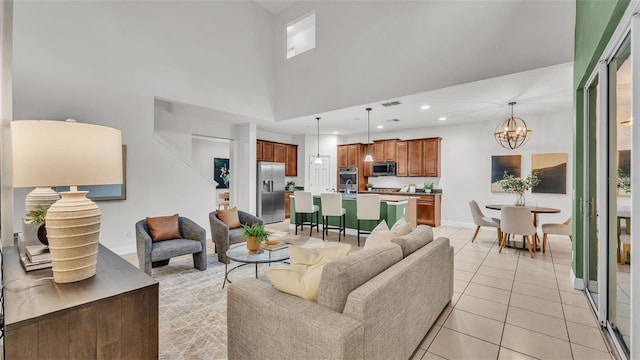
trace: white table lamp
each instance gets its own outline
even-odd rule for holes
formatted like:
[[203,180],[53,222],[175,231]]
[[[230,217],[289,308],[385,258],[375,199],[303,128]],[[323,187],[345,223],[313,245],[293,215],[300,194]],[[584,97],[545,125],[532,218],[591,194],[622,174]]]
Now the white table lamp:
[[122,143],[120,130],[97,125],[78,123],[74,121],[28,120],[20,120],[11,122],[13,161],[13,187],[71,186],[71,192],[60,192],[61,198],[49,208],[45,220],[55,283],[65,283],[78,281],[95,276],[100,224],[100,211],[97,205],[86,197],[87,191],[77,191],[77,185],[105,185],[122,184]]

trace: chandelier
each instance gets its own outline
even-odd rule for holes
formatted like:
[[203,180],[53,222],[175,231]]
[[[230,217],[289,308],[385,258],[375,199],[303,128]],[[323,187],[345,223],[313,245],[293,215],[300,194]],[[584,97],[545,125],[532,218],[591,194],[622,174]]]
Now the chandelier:
[[513,115],[513,106],[517,102],[510,102],[511,110],[511,116],[499,124],[495,129],[494,136],[498,144],[507,149],[515,149],[525,144],[531,136],[532,130],[528,129],[526,122],[524,120]]

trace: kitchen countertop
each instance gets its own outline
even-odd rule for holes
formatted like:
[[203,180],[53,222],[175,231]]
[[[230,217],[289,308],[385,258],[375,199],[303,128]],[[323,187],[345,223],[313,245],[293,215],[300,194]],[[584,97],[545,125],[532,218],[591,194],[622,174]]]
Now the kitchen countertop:
[[440,192],[434,192],[430,193],[418,192],[413,193],[396,191],[362,191],[358,193],[365,194],[373,194],[388,195],[407,196],[411,197],[412,196],[427,196],[432,195],[436,196],[440,196],[443,194]]

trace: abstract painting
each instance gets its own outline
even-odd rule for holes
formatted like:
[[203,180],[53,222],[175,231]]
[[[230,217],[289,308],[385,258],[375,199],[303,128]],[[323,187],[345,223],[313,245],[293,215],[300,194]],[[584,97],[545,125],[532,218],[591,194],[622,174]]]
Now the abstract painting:
[[229,188],[230,173],[229,164],[229,158],[214,158],[214,176],[213,180],[219,184],[215,188]]
[[521,177],[521,155],[501,155],[499,156],[492,156],[491,167],[491,192],[506,192],[500,187],[499,183],[503,178],[505,171],[510,174],[516,177]]
[[531,162],[532,164],[532,173],[537,173],[540,183],[532,189],[532,193],[566,194],[567,172],[567,153],[551,153],[547,154],[532,154]]

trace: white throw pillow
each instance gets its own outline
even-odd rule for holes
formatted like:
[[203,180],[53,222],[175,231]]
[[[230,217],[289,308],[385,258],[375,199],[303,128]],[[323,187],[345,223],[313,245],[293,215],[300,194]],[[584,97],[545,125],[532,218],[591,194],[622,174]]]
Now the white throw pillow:
[[273,285],[280,291],[309,300],[316,301],[318,293],[322,271],[325,264],[331,260],[341,258],[346,256],[352,247],[346,244],[337,244],[340,246],[329,246],[317,248],[307,248],[295,246],[289,246],[291,265],[283,266],[275,266],[265,269],[265,273]]
[[371,248],[388,242],[397,235],[394,232],[390,231],[386,222],[387,221],[383,219],[372,231],[370,235],[368,236],[364,245],[363,249]]
[[366,249],[381,245],[390,242],[393,238],[397,237],[397,234],[389,230],[381,230],[377,231],[374,231],[368,236],[364,245],[363,249]]
[[390,230],[396,234],[397,236],[401,236],[409,234],[412,231],[411,224],[407,222],[404,218],[400,218],[392,227]]

